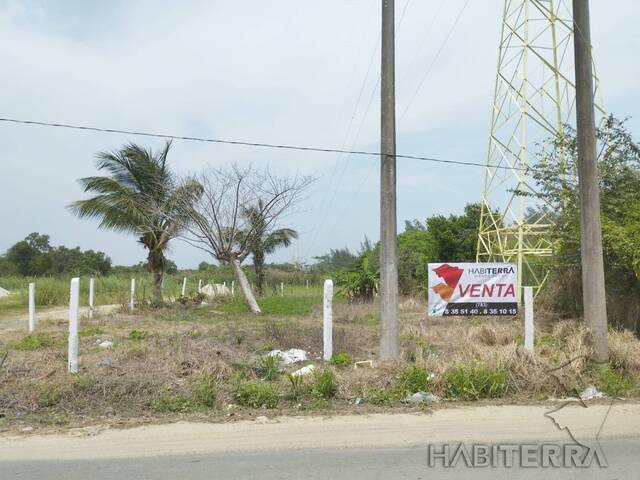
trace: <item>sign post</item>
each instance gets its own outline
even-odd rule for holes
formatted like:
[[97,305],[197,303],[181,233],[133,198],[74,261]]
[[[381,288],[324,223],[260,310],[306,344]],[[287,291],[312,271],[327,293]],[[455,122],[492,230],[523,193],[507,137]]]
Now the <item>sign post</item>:
[[524,343],[525,349],[532,353],[534,350],[534,321],[533,298],[533,287],[524,287],[525,318],[524,321]]
[[332,307],[333,287],[333,283],[331,279],[327,279],[324,283],[324,293],[323,316],[323,359],[328,362],[332,357]]

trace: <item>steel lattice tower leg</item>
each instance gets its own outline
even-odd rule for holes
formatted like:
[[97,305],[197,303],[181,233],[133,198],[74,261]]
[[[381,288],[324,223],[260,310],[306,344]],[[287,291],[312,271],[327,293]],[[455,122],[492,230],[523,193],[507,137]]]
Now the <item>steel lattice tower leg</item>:
[[[495,86],[491,117],[487,165],[485,176],[477,252],[477,261],[500,261],[517,263],[520,288],[524,283],[537,287],[543,284],[548,272],[540,264],[540,257],[551,256],[553,246],[548,234],[550,226],[548,216],[528,209],[537,205],[534,197],[536,186],[527,169],[535,166],[539,144],[548,139],[562,137],[565,124],[574,124],[575,97],[572,12],[568,0],[505,0],[503,12]],[[599,98],[599,82],[596,74],[594,94]],[[604,116],[604,110],[600,105],[599,110]],[[564,153],[560,150],[560,162]]]

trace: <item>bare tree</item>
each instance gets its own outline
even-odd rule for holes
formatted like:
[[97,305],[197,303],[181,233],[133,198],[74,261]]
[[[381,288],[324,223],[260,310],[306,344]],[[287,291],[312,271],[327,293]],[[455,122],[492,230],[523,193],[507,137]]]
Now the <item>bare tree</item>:
[[[196,180],[201,185],[201,195],[196,203],[187,205],[185,216],[189,221],[184,225],[183,238],[186,242],[208,253],[217,260],[231,265],[246,303],[253,313],[261,314],[250,285],[241,267],[242,263],[250,253],[256,236],[275,231],[278,225],[278,221],[284,218],[312,181],[310,176],[279,177],[274,175],[267,169],[258,171],[250,167],[242,168],[235,164],[227,167],[210,168],[192,180]],[[257,211],[263,220],[260,233],[245,213],[249,210]]]

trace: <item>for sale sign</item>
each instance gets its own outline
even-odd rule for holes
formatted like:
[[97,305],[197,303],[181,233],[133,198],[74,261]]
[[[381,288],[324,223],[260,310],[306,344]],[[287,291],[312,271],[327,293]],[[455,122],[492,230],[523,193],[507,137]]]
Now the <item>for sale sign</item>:
[[509,316],[517,314],[517,268],[515,264],[505,263],[429,263],[428,268],[429,280],[428,314],[432,316],[461,316],[502,315]]

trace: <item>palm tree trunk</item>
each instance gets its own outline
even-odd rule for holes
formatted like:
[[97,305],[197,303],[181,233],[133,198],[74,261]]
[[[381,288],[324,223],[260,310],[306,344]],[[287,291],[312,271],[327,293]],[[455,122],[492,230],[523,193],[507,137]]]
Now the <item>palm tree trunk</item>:
[[152,304],[155,308],[161,306],[163,303],[162,282],[164,270],[164,259],[162,253],[150,251],[148,255],[148,265],[153,277],[152,300]]
[[262,296],[264,291],[264,252],[254,252],[253,259],[254,266],[254,270],[256,275],[256,286],[258,295]]
[[239,284],[242,293],[246,303],[250,310],[256,315],[260,315],[262,312],[256,301],[246,276],[241,268],[240,261],[234,257],[230,262],[236,278]]

